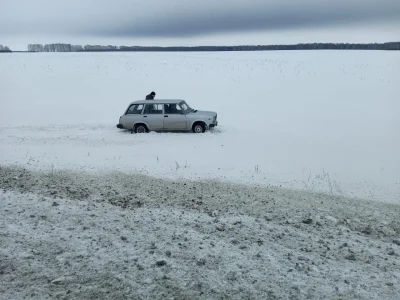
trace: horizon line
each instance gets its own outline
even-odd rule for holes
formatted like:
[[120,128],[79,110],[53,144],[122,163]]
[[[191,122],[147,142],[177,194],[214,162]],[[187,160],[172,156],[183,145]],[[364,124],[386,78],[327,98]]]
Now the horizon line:
[[[338,46],[342,45],[351,46],[373,46],[371,45],[381,46],[397,44],[396,50],[400,50],[400,41],[388,41],[386,42],[365,42],[361,43],[347,42],[309,42],[281,44],[247,44],[225,45],[207,45],[177,46],[179,45],[171,46],[166,46],[148,45],[144,46],[134,45],[119,45],[119,46],[108,44],[81,44],[63,43],[59,42],[55,43],[48,43],[44,44],[36,43],[27,44],[26,46],[29,50],[16,50],[14,51],[5,45],[2,44],[3,48],[0,52],[79,52],[102,51],[127,51],[137,49],[169,49],[173,48],[177,49],[184,48],[189,49],[210,48],[214,49],[221,48],[225,49],[228,48],[237,48],[230,51],[240,51],[240,48],[247,48],[251,47],[258,48],[258,50],[280,50],[278,49],[261,49],[259,48],[284,47],[306,46],[317,45]],[[46,51],[44,48],[51,46],[62,46],[60,45],[70,47],[78,47],[80,50],[72,50],[72,48],[68,51]],[[38,47],[44,47],[42,51],[30,51],[29,48],[33,46]],[[97,49],[91,47],[102,47]],[[85,49],[85,47],[89,47],[91,49]],[[307,49],[299,49],[297,50],[309,50]],[[291,50],[289,49],[280,49],[283,50]],[[8,51],[4,49],[5,47]]]

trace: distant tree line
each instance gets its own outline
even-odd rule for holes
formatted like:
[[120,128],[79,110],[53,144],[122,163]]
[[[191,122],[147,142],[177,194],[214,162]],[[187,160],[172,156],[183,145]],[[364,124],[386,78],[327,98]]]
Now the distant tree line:
[[116,46],[109,45],[105,46],[99,45],[84,45],[86,46],[79,45],[75,45],[59,43],[54,43],[56,44],[48,44],[44,45],[38,44],[29,44],[28,47],[28,51],[31,52],[71,52],[94,51],[114,51],[118,50],[118,47]]
[[4,46],[0,44],[0,52],[10,52],[12,51],[8,48],[10,47]]
[[288,45],[248,45],[226,46],[195,46],[191,47],[187,46],[154,47],[144,46],[134,46],[130,47],[124,46],[119,47],[118,51],[259,51],[294,50],[400,50],[400,42],[390,42],[388,43],[353,44],[339,43],[311,43]]
[[28,52],[95,52],[116,51],[161,52],[192,51],[262,51],[285,50],[400,50],[400,42],[388,42],[386,43],[368,43],[364,44],[360,43],[308,43],[288,45],[249,45],[227,46],[169,46],[165,47],[155,46],[115,46],[109,45],[105,46],[99,45],[86,45],[84,46],[59,43],[42,45],[40,44],[28,44]]

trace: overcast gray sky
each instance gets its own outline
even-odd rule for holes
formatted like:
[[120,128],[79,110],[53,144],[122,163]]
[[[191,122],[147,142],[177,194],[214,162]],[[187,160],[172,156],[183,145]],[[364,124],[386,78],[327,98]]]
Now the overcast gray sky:
[[[319,32],[315,37],[331,36],[336,33],[336,38],[340,38],[340,31],[343,35],[343,40],[348,41],[353,37],[356,43],[360,41],[360,33],[364,38],[375,39],[368,32],[378,39],[395,37],[400,41],[400,0],[141,0],[0,0],[0,44],[6,44],[6,40],[13,41],[26,39],[29,44],[35,37],[39,43],[47,38],[51,42],[68,42],[81,40],[104,41],[132,41],[125,44],[140,44],[134,41],[150,41],[152,45],[163,44],[167,41],[171,41],[175,44],[185,44],[202,41],[202,44],[214,44],[218,40],[230,44],[245,44],[250,35],[255,44],[274,43],[272,38],[284,35],[304,36],[304,34]],[[267,36],[269,41],[264,42]]]

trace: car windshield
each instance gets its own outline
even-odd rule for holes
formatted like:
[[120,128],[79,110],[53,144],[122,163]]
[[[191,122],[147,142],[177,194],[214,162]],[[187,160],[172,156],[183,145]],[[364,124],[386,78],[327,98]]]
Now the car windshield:
[[180,102],[179,104],[184,112],[185,113],[187,113],[193,110],[185,101]]

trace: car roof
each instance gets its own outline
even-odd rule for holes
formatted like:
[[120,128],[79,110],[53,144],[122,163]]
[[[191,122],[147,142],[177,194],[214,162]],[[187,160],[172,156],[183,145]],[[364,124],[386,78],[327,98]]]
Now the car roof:
[[151,100],[139,100],[131,102],[129,105],[136,104],[176,104],[186,100],[178,99],[153,99]]

